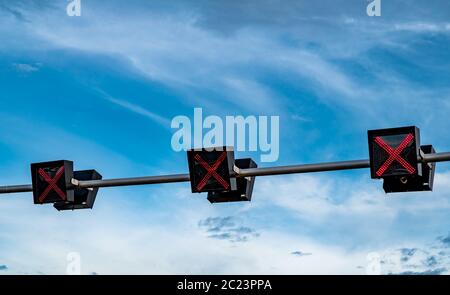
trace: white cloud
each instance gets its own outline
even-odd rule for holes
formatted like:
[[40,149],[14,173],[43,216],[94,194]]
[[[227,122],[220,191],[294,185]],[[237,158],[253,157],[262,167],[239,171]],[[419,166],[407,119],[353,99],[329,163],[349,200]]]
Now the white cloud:
[[[307,175],[285,176],[281,178],[258,178],[258,184],[255,189],[255,195],[269,206],[274,205],[290,210],[303,219],[320,222],[327,218],[335,218],[336,216],[354,218],[375,218],[380,221],[392,219],[402,212],[425,214],[437,209],[450,209],[450,200],[447,196],[450,191],[450,172],[437,173],[435,177],[434,192],[403,193],[385,194],[382,188],[382,181],[371,180],[367,177],[361,178],[330,177],[326,175]],[[276,192],[271,191],[276,186]]]
[[181,13],[170,15],[137,15],[128,18],[126,22],[118,21],[115,15],[106,11],[96,11],[95,15],[85,15],[80,26],[78,22],[69,22],[58,13],[49,10],[44,17],[30,13],[30,23],[22,23],[33,36],[48,43],[47,47],[67,48],[96,53],[119,56],[128,60],[139,70],[151,79],[159,81],[176,89],[181,89],[190,101],[204,102],[211,99],[198,94],[195,90],[206,90],[215,92],[215,98],[238,104],[244,109],[253,110],[279,109],[285,111],[280,95],[258,81],[257,67],[266,67],[274,70],[287,71],[302,80],[314,82],[316,87],[355,99],[358,93],[358,85],[348,76],[321,56],[305,49],[294,49],[278,41],[279,37],[275,31],[262,34],[259,30],[250,28],[241,30],[232,36],[222,36],[197,26],[198,17]]
[[[195,200],[183,193],[178,196],[168,196],[171,200],[158,199],[169,206],[157,215],[151,207],[144,207],[132,202],[123,203],[124,197],[119,193],[109,191],[106,200],[104,192],[97,202],[96,208],[92,211],[58,212],[49,206],[34,206],[28,198],[5,199],[0,204],[0,210],[5,213],[0,216],[3,262],[9,266],[9,273],[41,273],[59,274],[64,273],[67,265],[66,254],[75,251],[80,253],[83,273],[96,272],[102,274],[331,274],[365,274],[367,250],[348,251],[338,245],[334,246],[321,243],[301,235],[269,229],[262,230],[260,236],[250,239],[243,243],[230,243],[226,240],[209,238],[197,222],[222,210],[212,206],[203,199]],[[312,254],[294,258],[292,253],[299,250]],[[141,206],[137,215],[136,206]],[[27,218],[16,218],[26,214]]]
[[[70,252],[80,252],[83,273],[118,274],[264,274],[358,273],[357,265],[364,263],[365,253],[347,253],[338,247],[320,245],[306,238],[266,231],[261,237],[243,243],[231,244],[225,240],[212,239],[205,236],[195,222],[204,215],[200,212],[174,209],[172,213],[177,218],[154,217],[151,210],[144,210],[148,215],[135,217],[134,207],[120,202],[121,195],[109,196],[114,202],[104,202],[93,211],[80,211],[59,213],[52,208],[32,205],[28,199],[7,199],[0,203],[1,210],[6,213],[0,216],[2,227],[1,233],[3,262],[9,266],[8,273],[28,273],[64,274],[67,264],[66,255]],[[299,247],[311,254],[294,260],[291,253]],[[26,213],[27,219],[16,218]]]
[[[405,30],[412,31],[446,29],[449,24],[427,21],[420,22],[390,21],[375,24],[366,18],[356,18],[349,16],[335,18],[316,16],[298,19],[298,23],[291,30],[283,26],[266,28],[259,22],[252,22],[235,29],[232,34],[221,34],[203,25],[202,14],[195,10],[152,13],[147,10],[145,14],[128,6],[126,22],[111,11],[94,6],[90,11],[85,11],[83,18],[72,22],[57,10],[46,10],[44,15],[29,9],[25,12],[28,22],[15,22],[17,30],[40,44],[40,48],[58,49],[63,48],[108,55],[127,60],[139,71],[147,77],[162,83],[181,93],[185,103],[203,106],[219,114],[225,109],[238,107],[247,111],[260,112],[271,111],[289,117],[298,110],[292,109],[283,94],[262,82],[261,73],[267,70],[280,75],[291,85],[298,84],[324,102],[336,106],[343,106],[363,121],[380,123],[407,120],[413,110],[417,115],[417,122],[425,121],[426,111],[418,112],[413,107],[426,100],[431,102],[426,106],[436,108],[433,99],[442,95],[443,89],[431,89],[414,83],[404,76],[367,55],[373,49],[379,48],[407,52],[416,37],[400,33]],[[356,68],[367,69],[366,74],[354,75],[344,66],[350,59]],[[153,116],[142,109],[126,104],[130,109]],[[392,107],[384,109],[384,103],[389,103]],[[286,34],[292,41],[285,43]]]
[[13,65],[15,69],[19,72],[26,73],[31,73],[39,71],[39,65],[35,65],[23,63],[14,63]]
[[[299,235],[310,234],[318,241],[325,242],[331,241],[344,249],[363,249],[369,253],[373,249],[392,247],[401,242],[407,241],[422,240],[429,237],[430,231],[439,234],[445,233],[450,225],[447,217],[450,210],[450,200],[448,196],[450,189],[450,173],[437,173],[435,181],[434,192],[428,192],[385,194],[382,187],[382,181],[369,180],[369,176],[360,178],[356,177],[331,177],[326,173],[317,175],[306,175],[275,177],[271,178],[261,177],[257,178],[253,196],[252,207],[247,209],[254,216],[261,216],[262,220],[271,219],[268,227],[277,227],[279,223],[287,223],[285,231],[292,234],[297,230]],[[267,213],[273,211],[277,214]]]
[[101,94],[104,99],[127,110],[143,116],[157,123],[163,127],[167,129],[170,129],[170,120],[154,112],[152,112],[139,105],[131,103],[127,101],[115,98],[111,96],[105,92],[98,89],[97,90]]
[[[384,218],[392,219],[395,215],[395,211],[389,207],[382,193],[374,189],[372,185],[363,187],[359,180],[355,181],[350,179],[321,176],[302,175],[300,176],[288,176],[283,178],[263,179],[258,179],[258,185],[256,190],[256,194],[263,202],[267,202],[266,206],[275,205],[291,211],[299,217],[310,222],[320,223],[326,219],[338,216],[343,217],[360,217],[377,216],[381,213]],[[272,193],[269,188],[277,187],[276,193]]]
[[443,242],[443,238],[438,238],[433,241],[429,241],[426,243],[405,243],[374,253],[377,253],[381,259],[381,270],[383,274],[450,274],[450,248],[448,243]]
[[407,23],[398,23],[394,25],[395,30],[402,31],[406,31],[418,33],[435,32],[445,32],[449,31],[450,25],[449,23],[442,23],[422,22],[411,22]]
[[[409,117],[415,105],[425,100],[431,102],[426,106],[435,107],[431,100],[441,95],[443,91],[418,85],[389,67],[372,60],[367,54],[374,48],[408,51],[414,38],[401,34],[400,30],[429,30],[446,28],[446,24],[426,23],[387,22],[376,26],[368,21],[358,20],[357,28],[349,34],[349,24],[343,24],[346,19],[338,18],[334,21],[321,19],[322,29],[317,32],[309,29],[280,31],[276,29],[263,30],[256,24],[243,27],[230,34],[219,34],[200,25],[201,15],[179,11],[158,14],[154,13],[143,14],[133,10],[127,11],[128,16],[126,22],[107,9],[95,9],[84,14],[82,19],[72,22],[55,10],[46,11],[45,16],[30,11],[27,16],[29,23],[20,23],[19,27],[44,44],[41,48],[63,48],[113,56],[130,61],[134,68],[150,79],[163,83],[181,94],[185,103],[203,106],[220,115],[224,109],[239,107],[245,111],[262,112],[269,110],[282,116],[288,113],[289,117],[298,110],[289,108],[289,103],[283,94],[261,81],[261,69],[280,74],[292,85],[299,84],[322,101],[333,106],[343,106],[361,119],[372,122],[404,120]],[[357,67],[368,70],[366,74],[352,75],[344,65],[350,58]],[[130,109],[153,116],[142,109],[126,104]],[[285,34],[289,35],[296,42],[282,42]],[[311,38],[318,45],[310,49],[307,44]],[[419,121],[428,112],[417,112]],[[385,109],[382,102],[391,104],[391,108]],[[335,33],[330,27],[330,23],[337,29]],[[396,110],[405,109],[400,115]],[[372,80],[361,80],[372,76]]]

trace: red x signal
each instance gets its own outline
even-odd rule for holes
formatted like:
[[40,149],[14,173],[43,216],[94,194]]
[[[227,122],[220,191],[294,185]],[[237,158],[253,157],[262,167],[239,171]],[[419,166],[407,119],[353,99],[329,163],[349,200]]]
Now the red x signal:
[[66,196],[65,194],[57,185],[58,180],[61,178],[64,173],[64,166],[63,166],[59,168],[59,169],[56,173],[53,179],[45,172],[42,168],[38,169],[38,172],[42,177],[48,184],[47,188],[45,189],[39,197],[39,201],[43,203],[44,200],[52,190],[56,192],[63,200],[66,200]]
[[224,180],[216,171],[222,162],[226,159],[227,153],[223,152],[212,166],[211,166],[197,154],[194,157],[196,161],[206,169],[207,173],[204,177],[198,184],[196,188],[199,192],[205,187],[208,181],[211,177],[213,177],[225,188],[223,189],[228,189],[229,187],[229,183]]
[[400,155],[408,145],[412,142],[414,138],[413,134],[408,134],[395,150],[380,137],[375,137],[374,141],[382,148],[388,153],[389,157],[383,165],[376,172],[377,176],[381,177],[392,164],[395,160],[401,165],[411,174],[412,174],[417,170],[413,167],[403,158]]

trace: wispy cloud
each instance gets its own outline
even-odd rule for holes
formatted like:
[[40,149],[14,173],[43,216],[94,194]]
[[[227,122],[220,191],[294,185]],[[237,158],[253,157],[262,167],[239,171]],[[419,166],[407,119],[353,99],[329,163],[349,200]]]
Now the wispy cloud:
[[12,7],[2,2],[0,2],[0,12],[2,12],[2,11],[7,13],[10,14],[16,18],[20,20],[25,21],[25,19],[23,15],[20,11],[20,10],[15,9],[15,7]]
[[25,73],[31,73],[39,71],[40,67],[40,64],[34,64],[18,63],[14,63],[13,66],[18,72]]
[[[283,94],[260,79],[266,71],[280,73],[289,77],[289,83],[299,83],[323,101],[334,106],[343,106],[365,121],[380,120],[379,112],[383,111],[385,121],[398,117],[397,109],[404,106],[406,99],[411,106],[428,98],[424,90],[394,71],[386,72],[372,62],[370,54],[372,50],[405,47],[409,50],[408,41],[413,41],[416,37],[402,35],[401,31],[408,30],[414,32],[440,30],[446,30],[448,23],[426,20],[422,22],[407,22],[409,14],[396,22],[388,20],[380,24],[372,22],[352,5],[346,5],[342,2],[345,17],[336,17],[335,9],[316,9],[315,5],[306,5],[312,15],[303,17],[305,5],[294,5],[288,10],[277,8],[270,19],[261,20],[260,15],[252,13],[233,20],[232,33],[219,34],[217,30],[228,32],[223,19],[214,17],[217,13],[226,18],[220,10],[205,3],[200,10],[175,10],[170,13],[164,10],[156,12],[150,10],[145,13],[134,9],[132,5],[124,7],[130,16],[126,22],[116,22],[116,16],[107,9],[92,9],[96,15],[87,12],[80,21],[83,25],[67,22],[67,18],[57,10],[47,10],[45,21],[36,14],[29,13],[31,24],[22,25],[37,39],[48,47],[80,50],[84,52],[116,56],[129,60],[131,64],[148,78],[160,82],[181,92],[186,101],[207,106],[217,112],[224,110],[223,106],[244,108],[253,111],[271,110],[290,117],[298,110],[290,108]],[[161,118],[142,107],[114,98],[110,101],[162,123]],[[354,74],[345,66],[351,57],[354,68],[368,69],[368,73]],[[219,4],[224,9],[247,11],[252,6]],[[274,5],[267,1],[264,6],[257,5],[260,12]],[[389,102],[393,107],[386,110],[381,102]],[[434,89],[432,93],[443,93],[438,89]],[[267,25],[271,29],[261,32]],[[151,27],[151,31],[141,29]],[[295,10],[301,15],[292,14]],[[291,26],[298,29],[286,29]]]
[[438,240],[442,242],[442,243],[450,248],[450,233],[446,236],[444,236],[438,237]]
[[246,226],[238,225],[239,221],[235,218],[229,216],[227,217],[209,217],[203,220],[199,220],[199,227],[203,229],[207,232],[209,238],[217,239],[222,240],[227,240],[231,242],[246,242],[250,239],[255,238],[261,235],[253,229]]
[[170,120],[154,112],[152,112],[145,108],[139,105],[128,102],[128,101],[115,98],[105,92],[101,90],[97,89],[97,92],[99,92],[105,100],[106,100],[127,110],[145,117],[149,119],[167,129],[170,129]]
[[299,251],[298,251],[291,252],[292,255],[300,257],[313,255],[311,254],[313,253],[310,253]]
[[[205,97],[205,91],[213,94],[216,102],[236,104],[247,110],[276,110],[287,113],[281,94],[259,81],[258,67],[279,71],[287,71],[302,80],[312,82],[321,94],[328,91],[354,99],[358,94],[358,84],[326,58],[302,46],[294,47],[279,41],[280,36],[278,31],[263,34],[256,28],[243,29],[233,36],[222,36],[205,28],[198,26],[199,16],[177,12],[170,16],[153,14],[151,16],[136,14],[126,22],[119,25],[112,22],[107,26],[101,25],[104,19],[114,20],[114,16],[103,9],[101,15],[92,16],[86,15],[83,20],[84,25],[80,26],[62,21],[60,15],[49,11],[46,23],[36,17],[28,28],[35,33],[36,37],[47,42],[51,46],[74,49],[92,53],[120,56],[128,60],[140,71],[149,78],[181,90],[188,100],[205,103],[211,100],[211,94]],[[153,27],[151,31],[141,29],[144,27]],[[133,34],[126,34],[132,30]]]
[[384,274],[420,275],[431,275],[448,274],[450,267],[450,246],[442,241],[440,236],[434,241],[423,244],[418,243],[413,246],[415,247],[404,247],[384,250],[379,253],[381,258],[381,267]]
[[420,33],[424,33],[429,32],[433,33],[444,32],[442,33],[449,32],[450,34],[450,23],[443,23],[421,22],[408,22],[406,23],[398,23],[394,25],[395,30],[400,31],[406,31]]

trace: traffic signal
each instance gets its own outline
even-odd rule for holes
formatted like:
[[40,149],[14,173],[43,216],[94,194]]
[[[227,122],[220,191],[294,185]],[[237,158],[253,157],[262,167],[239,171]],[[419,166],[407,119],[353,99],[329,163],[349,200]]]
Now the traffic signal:
[[[92,209],[95,201],[96,196],[98,192],[98,188],[87,189],[85,188],[74,188],[74,202],[66,201],[62,201],[54,203],[54,207],[59,211],[66,210],[89,209]],[[95,170],[85,170],[81,171],[74,171],[74,178],[81,181],[92,180],[101,180],[102,176]]]
[[227,191],[232,191],[237,189],[236,179],[232,177],[234,162],[234,151],[232,147],[220,147],[218,148],[212,148],[192,149],[187,151],[188,157],[189,170],[191,185],[191,189],[193,193]]
[[73,176],[73,161],[61,160],[59,161],[36,163],[31,164],[33,195],[34,203],[37,204],[53,203],[63,201],[72,202],[74,199],[74,194],[73,190],[69,190]]
[[[208,192],[208,196],[207,199],[212,203],[232,202],[245,201],[251,201],[252,194],[255,180],[255,177],[241,177],[237,179],[237,190],[230,191],[224,192]],[[237,159],[234,165],[240,169],[257,168],[257,164],[250,158],[244,159]]]
[[370,161],[371,177],[375,179],[384,179],[383,188],[386,193],[424,191],[431,191],[433,187],[435,163],[421,163],[421,155],[435,153],[434,148],[430,145],[420,146],[420,132],[418,128],[414,126],[409,127],[403,127],[368,131]]
[[[402,192],[425,191],[432,191],[433,188],[435,169],[436,164],[434,163],[422,163],[422,176],[398,177],[392,177],[384,179],[383,188],[386,193]],[[421,153],[429,154],[436,153],[432,145],[425,145],[420,147]]]
[[420,133],[418,127],[413,126],[409,127],[393,128],[388,129],[372,130],[368,131],[370,162],[371,177],[375,179],[395,177],[413,177],[422,176],[422,165],[418,158],[420,154]]

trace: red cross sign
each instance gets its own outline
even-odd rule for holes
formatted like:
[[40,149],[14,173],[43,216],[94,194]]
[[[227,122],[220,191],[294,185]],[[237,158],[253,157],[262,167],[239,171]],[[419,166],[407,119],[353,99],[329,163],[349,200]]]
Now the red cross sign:
[[234,151],[232,147],[223,146],[221,147],[212,147],[191,149],[187,151],[191,189],[192,193],[213,192],[218,192],[233,191],[237,190],[237,183],[236,178],[232,177],[233,170],[235,162],[234,155]]
[[60,202],[65,203],[74,201],[74,189],[71,189],[71,181],[73,178],[73,162],[66,160],[55,161],[36,163],[31,163],[31,169],[33,192],[33,200],[35,204],[42,204]]
[[41,168],[39,168],[38,172],[39,174],[48,184],[47,188],[43,191],[39,197],[39,201],[43,203],[44,200],[52,190],[56,192],[61,198],[62,200],[66,200],[66,194],[58,187],[57,183],[58,181],[64,173],[65,169],[62,165],[58,170],[53,178],[52,178]]
[[389,157],[384,164],[380,166],[380,167],[376,172],[377,176],[381,177],[392,164],[395,160],[401,165],[411,174],[412,174],[417,170],[403,158],[402,159],[401,154],[404,150],[414,139],[414,134],[407,134],[401,143],[394,149],[388,144],[380,137],[375,137],[375,141],[380,147],[386,151]]
[[213,177],[222,185],[224,189],[228,189],[229,187],[229,183],[224,180],[216,171],[220,165],[226,158],[226,152],[222,152],[222,153],[216,161],[212,166],[209,166],[207,162],[202,159],[198,153],[194,158],[199,162],[199,164],[202,166],[206,169],[207,173],[202,180],[198,183],[197,188],[196,186],[197,191],[201,191],[207,183],[210,178]]
[[423,172],[422,165],[418,158],[421,152],[420,143],[420,129],[414,126],[372,130],[368,130],[368,139],[370,162],[371,179],[380,179],[395,178],[395,182],[401,177],[406,177],[409,179],[416,177],[421,177]]

